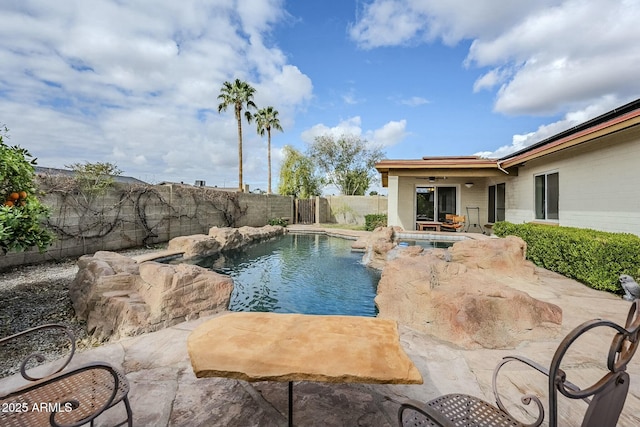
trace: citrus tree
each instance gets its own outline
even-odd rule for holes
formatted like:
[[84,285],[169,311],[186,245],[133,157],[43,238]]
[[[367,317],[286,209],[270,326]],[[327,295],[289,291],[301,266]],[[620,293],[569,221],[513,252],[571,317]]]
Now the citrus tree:
[[54,236],[40,223],[48,214],[48,210],[35,196],[36,189],[34,184],[36,159],[25,149],[18,146],[10,146],[4,142],[9,133],[5,125],[0,130],[0,196],[3,201],[0,207],[0,250],[4,254],[11,251],[22,251],[34,247],[42,251],[48,247]]

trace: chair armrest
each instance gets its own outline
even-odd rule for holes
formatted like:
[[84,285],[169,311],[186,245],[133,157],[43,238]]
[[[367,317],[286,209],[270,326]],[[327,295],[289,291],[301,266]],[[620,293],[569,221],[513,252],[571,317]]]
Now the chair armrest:
[[[548,378],[550,374],[549,369],[528,358],[520,356],[507,356],[495,367],[492,382],[492,386],[494,395],[498,408],[513,418],[515,418],[506,408],[501,399],[498,393],[497,386],[497,381],[498,375],[502,367],[508,363],[513,362],[520,362],[532,368],[536,371],[542,374]],[[525,405],[529,405],[533,401],[538,408],[538,419],[531,425],[540,425],[544,419],[545,414],[543,406],[538,396],[531,394],[523,394],[520,400]],[[574,391],[580,391],[580,388],[572,383],[566,381],[565,383],[566,387]],[[583,399],[588,403],[589,399]]]
[[0,339],[0,347],[10,347],[17,344],[29,335],[43,334],[47,334],[54,330],[58,334],[63,335],[65,340],[69,342],[70,348],[68,356],[62,360],[62,365],[57,368],[53,367],[53,371],[43,376],[32,376],[26,372],[31,368],[30,364],[41,364],[47,359],[42,352],[36,351],[28,354],[23,360],[20,365],[20,372],[23,378],[30,381],[38,381],[61,372],[69,363],[74,355],[76,346],[74,332],[68,327],[61,324],[46,324],[29,329],[4,338]]
[[1,419],[19,418],[22,425],[50,425],[56,427],[74,427],[83,425],[90,422],[111,406],[123,399],[120,387],[125,386],[124,396],[128,391],[128,384],[122,384],[117,371],[110,364],[98,362],[89,364],[51,376],[16,390],[0,398],[3,407],[18,409],[10,413],[0,412],[0,424],[4,424]]

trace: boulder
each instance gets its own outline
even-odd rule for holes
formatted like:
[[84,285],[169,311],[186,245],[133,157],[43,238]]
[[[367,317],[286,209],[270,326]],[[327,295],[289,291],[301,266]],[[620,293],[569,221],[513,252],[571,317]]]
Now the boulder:
[[[101,341],[153,331],[227,309],[234,283],[231,278],[197,266],[187,264],[173,265],[150,262],[137,263],[133,259],[111,252],[102,251],[90,256],[82,256],[78,262],[79,270],[70,288],[70,295],[77,317],[86,321],[89,334]],[[280,226],[264,226],[266,227],[211,228],[208,235],[200,234],[174,238],[169,243],[168,250],[172,252],[184,252],[184,258],[205,256],[227,250],[232,250],[257,241],[271,238],[284,233],[285,229]]]
[[87,321],[87,330],[94,339],[103,341],[155,331],[185,321],[227,310],[233,288],[233,280],[229,277],[198,266],[185,264],[177,265],[170,265],[153,262],[147,262],[137,265],[134,260],[112,253],[96,253],[93,257],[85,256],[78,261],[79,271],[71,287],[70,296],[78,317]]
[[82,320],[87,320],[90,313],[93,309],[96,302],[104,292],[130,289],[133,285],[138,269],[137,263],[132,259],[113,252],[99,251],[92,256],[87,255],[80,257],[77,263],[79,270],[69,288],[69,294],[77,317]]
[[247,240],[243,234],[236,228],[232,228],[226,227],[222,228],[216,227],[212,227],[209,231],[208,235],[219,243],[220,247],[225,250],[229,250],[236,249],[246,244]]
[[238,228],[222,227],[212,227],[209,231],[207,235],[201,234],[177,237],[169,241],[168,250],[174,252],[183,252],[183,257],[186,259],[197,257],[204,257],[228,250],[234,250],[257,241],[272,238],[276,236],[284,234],[286,228],[279,226],[272,226],[268,225],[263,227],[249,227],[247,226]]
[[378,227],[369,235],[361,238],[352,245],[352,247],[365,247],[365,253],[363,257],[363,262],[369,266],[381,270],[384,266],[386,262],[388,252],[394,249],[397,245],[395,242],[395,233],[402,229],[398,227]]
[[533,264],[525,260],[526,243],[515,236],[503,239],[464,240],[456,243],[447,250],[416,251],[411,248],[402,249],[398,248],[388,252],[375,300],[379,310],[380,317],[393,319],[408,326],[464,348],[512,348],[526,340],[548,339],[559,334],[563,311],[558,306],[535,299],[519,288],[526,288],[527,282],[538,281]]
[[219,241],[210,236],[202,234],[195,234],[197,235],[181,236],[171,239],[168,245],[168,250],[179,252],[183,252],[183,258],[192,258],[198,256],[207,256],[219,252],[221,245]]

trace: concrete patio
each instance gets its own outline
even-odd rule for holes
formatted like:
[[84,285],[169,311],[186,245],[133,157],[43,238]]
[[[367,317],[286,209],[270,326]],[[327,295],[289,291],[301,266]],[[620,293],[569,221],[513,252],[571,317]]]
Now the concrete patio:
[[[331,384],[300,381],[294,385],[294,425],[299,426],[395,426],[398,405],[407,399],[426,401],[445,393],[462,392],[478,396],[493,402],[491,381],[493,369],[503,356],[513,354],[524,355],[547,367],[558,344],[569,331],[584,321],[595,318],[606,318],[624,325],[630,303],[610,294],[590,289],[574,281],[542,269],[537,269],[540,281],[524,291],[533,297],[559,305],[563,310],[562,333],[555,338],[538,342],[524,342],[514,350],[463,350],[403,326],[399,327],[401,344],[424,378],[423,385]],[[209,317],[181,324],[156,332],[122,340],[76,354],[71,366],[99,360],[109,362],[125,371],[131,384],[130,398],[136,426],[287,426],[287,382],[249,382],[239,380],[216,378],[195,378],[187,351],[187,336]],[[590,338],[580,339],[566,366],[569,380],[582,387],[590,385],[602,374],[610,339],[594,333]],[[547,379],[529,369],[515,365],[505,369],[506,379],[501,389],[517,403],[520,397],[516,390],[536,392],[546,400]],[[618,426],[640,426],[640,355],[627,367],[632,379],[629,394]],[[559,409],[562,426],[579,426],[586,404],[581,401],[568,402],[561,396]],[[97,425],[108,425],[125,414],[121,407],[117,407],[102,415]],[[12,386],[3,380],[0,390]]]

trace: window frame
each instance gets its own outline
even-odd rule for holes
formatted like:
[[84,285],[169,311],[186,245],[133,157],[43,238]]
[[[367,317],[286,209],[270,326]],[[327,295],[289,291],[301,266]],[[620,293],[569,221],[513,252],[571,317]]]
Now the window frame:
[[[538,221],[559,222],[559,195],[560,191],[559,184],[559,170],[553,170],[551,171],[534,174],[533,184],[534,190],[534,219]],[[549,177],[555,175],[550,185]],[[555,190],[555,194],[549,193]],[[538,191],[542,189],[542,194]]]
[[493,223],[506,220],[506,183],[502,182],[488,186],[488,222]]

